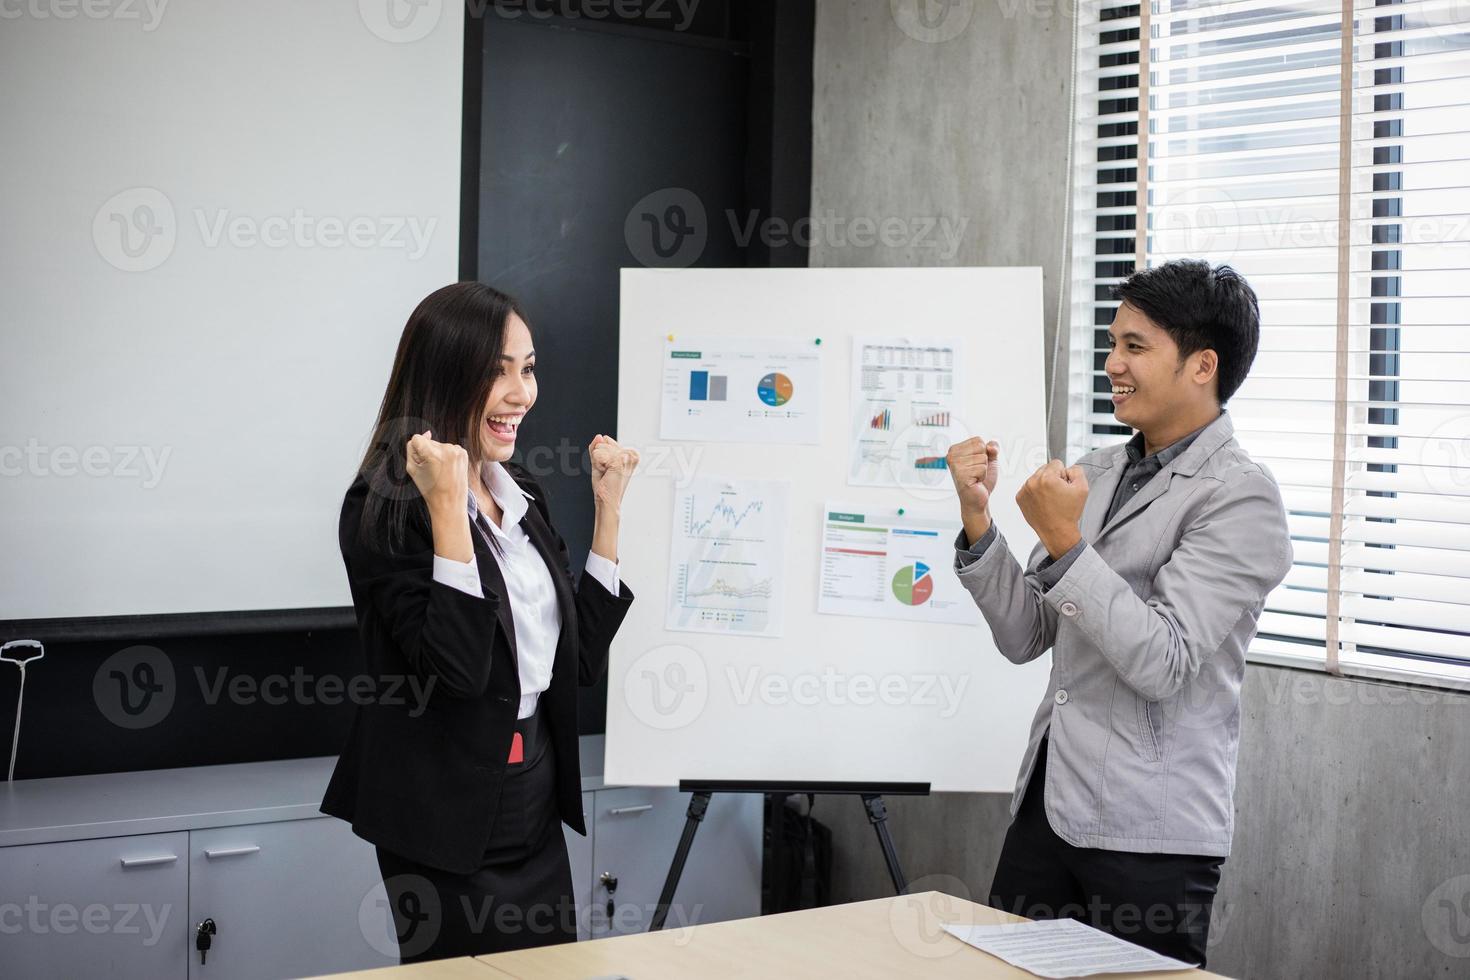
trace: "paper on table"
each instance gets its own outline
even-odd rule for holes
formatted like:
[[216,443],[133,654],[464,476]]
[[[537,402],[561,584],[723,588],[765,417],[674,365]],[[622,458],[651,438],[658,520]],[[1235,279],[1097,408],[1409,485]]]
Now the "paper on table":
[[999,925],[943,926],[947,931],[969,945],[998,957],[1010,964],[1041,977],[1052,978],[1083,977],[1106,973],[1127,973],[1194,969],[1190,965],[1162,956],[1071,919],[1061,919]]

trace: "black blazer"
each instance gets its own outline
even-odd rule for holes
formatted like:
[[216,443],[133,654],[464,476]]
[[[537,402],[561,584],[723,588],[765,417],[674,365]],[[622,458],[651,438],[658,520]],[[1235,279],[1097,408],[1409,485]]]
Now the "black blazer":
[[[325,794],[321,811],[349,821],[358,836],[412,861],[461,874],[477,870],[497,809],[520,699],[513,620],[499,563],[479,533],[471,529],[484,599],[432,580],[433,549],[427,509],[420,502],[411,514],[402,546],[392,556],[386,553],[387,530],[371,549],[358,536],[368,487],[360,475],[346,493],[339,520],[339,537],[368,672],[378,683],[378,696],[363,699]],[[594,684],[606,669],[609,645],[634,598],[625,584],[615,597],[588,574],[574,587],[565,543],[551,526],[541,487],[519,467],[507,462],[506,469],[535,500],[521,523],[551,571],[562,621],[549,688],[539,697],[556,760],[556,803],[562,820],[583,836],[576,686]],[[417,678],[428,697],[416,698],[407,678]]]

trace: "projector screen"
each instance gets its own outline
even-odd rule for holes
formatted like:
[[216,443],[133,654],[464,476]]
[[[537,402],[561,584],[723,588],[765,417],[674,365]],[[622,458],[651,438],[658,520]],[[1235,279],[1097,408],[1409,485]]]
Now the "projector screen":
[[1,620],[319,608],[351,604],[336,541],[337,512],[367,439],[403,324],[419,298],[457,278],[463,28],[463,7],[452,3],[331,2],[194,0],[186,4],[18,5],[0,30],[0,87],[6,92],[0,270],[5,356],[0,370]]

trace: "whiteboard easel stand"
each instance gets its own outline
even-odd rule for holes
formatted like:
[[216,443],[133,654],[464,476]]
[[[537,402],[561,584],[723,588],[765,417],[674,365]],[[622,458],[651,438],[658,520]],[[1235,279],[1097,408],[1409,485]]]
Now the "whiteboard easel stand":
[[856,795],[861,799],[869,821],[875,832],[897,895],[905,894],[908,886],[888,828],[884,795],[929,796],[931,784],[916,782],[886,783],[729,780],[680,780],[679,791],[692,794],[686,816],[686,822],[649,927],[650,932],[661,930],[666,920],[697,830],[704,817],[713,792],[756,793],[784,798],[791,795]]

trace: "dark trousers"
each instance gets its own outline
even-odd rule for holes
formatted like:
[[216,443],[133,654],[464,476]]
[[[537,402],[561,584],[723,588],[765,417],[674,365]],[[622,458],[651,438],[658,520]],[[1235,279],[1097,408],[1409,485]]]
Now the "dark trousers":
[[1036,766],[1017,814],[1008,831],[991,888],[989,905],[1033,919],[1073,918],[1158,953],[1204,967],[1210,917],[1224,859],[1220,857],[1126,852],[1076,847],[1054,833],[1044,811],[1043,797],[1048,740],[1042,740]]
[[489,831],[482,866],[467,876],[423,865],[378,847],[377,855],[394,920],[402,964],[452,957],[471,956],[576,941],[577,927],[570,868],[555,802],[556,758],[538,715],[517,724],[525,743],[525,762],[507,768],[498,811]]

